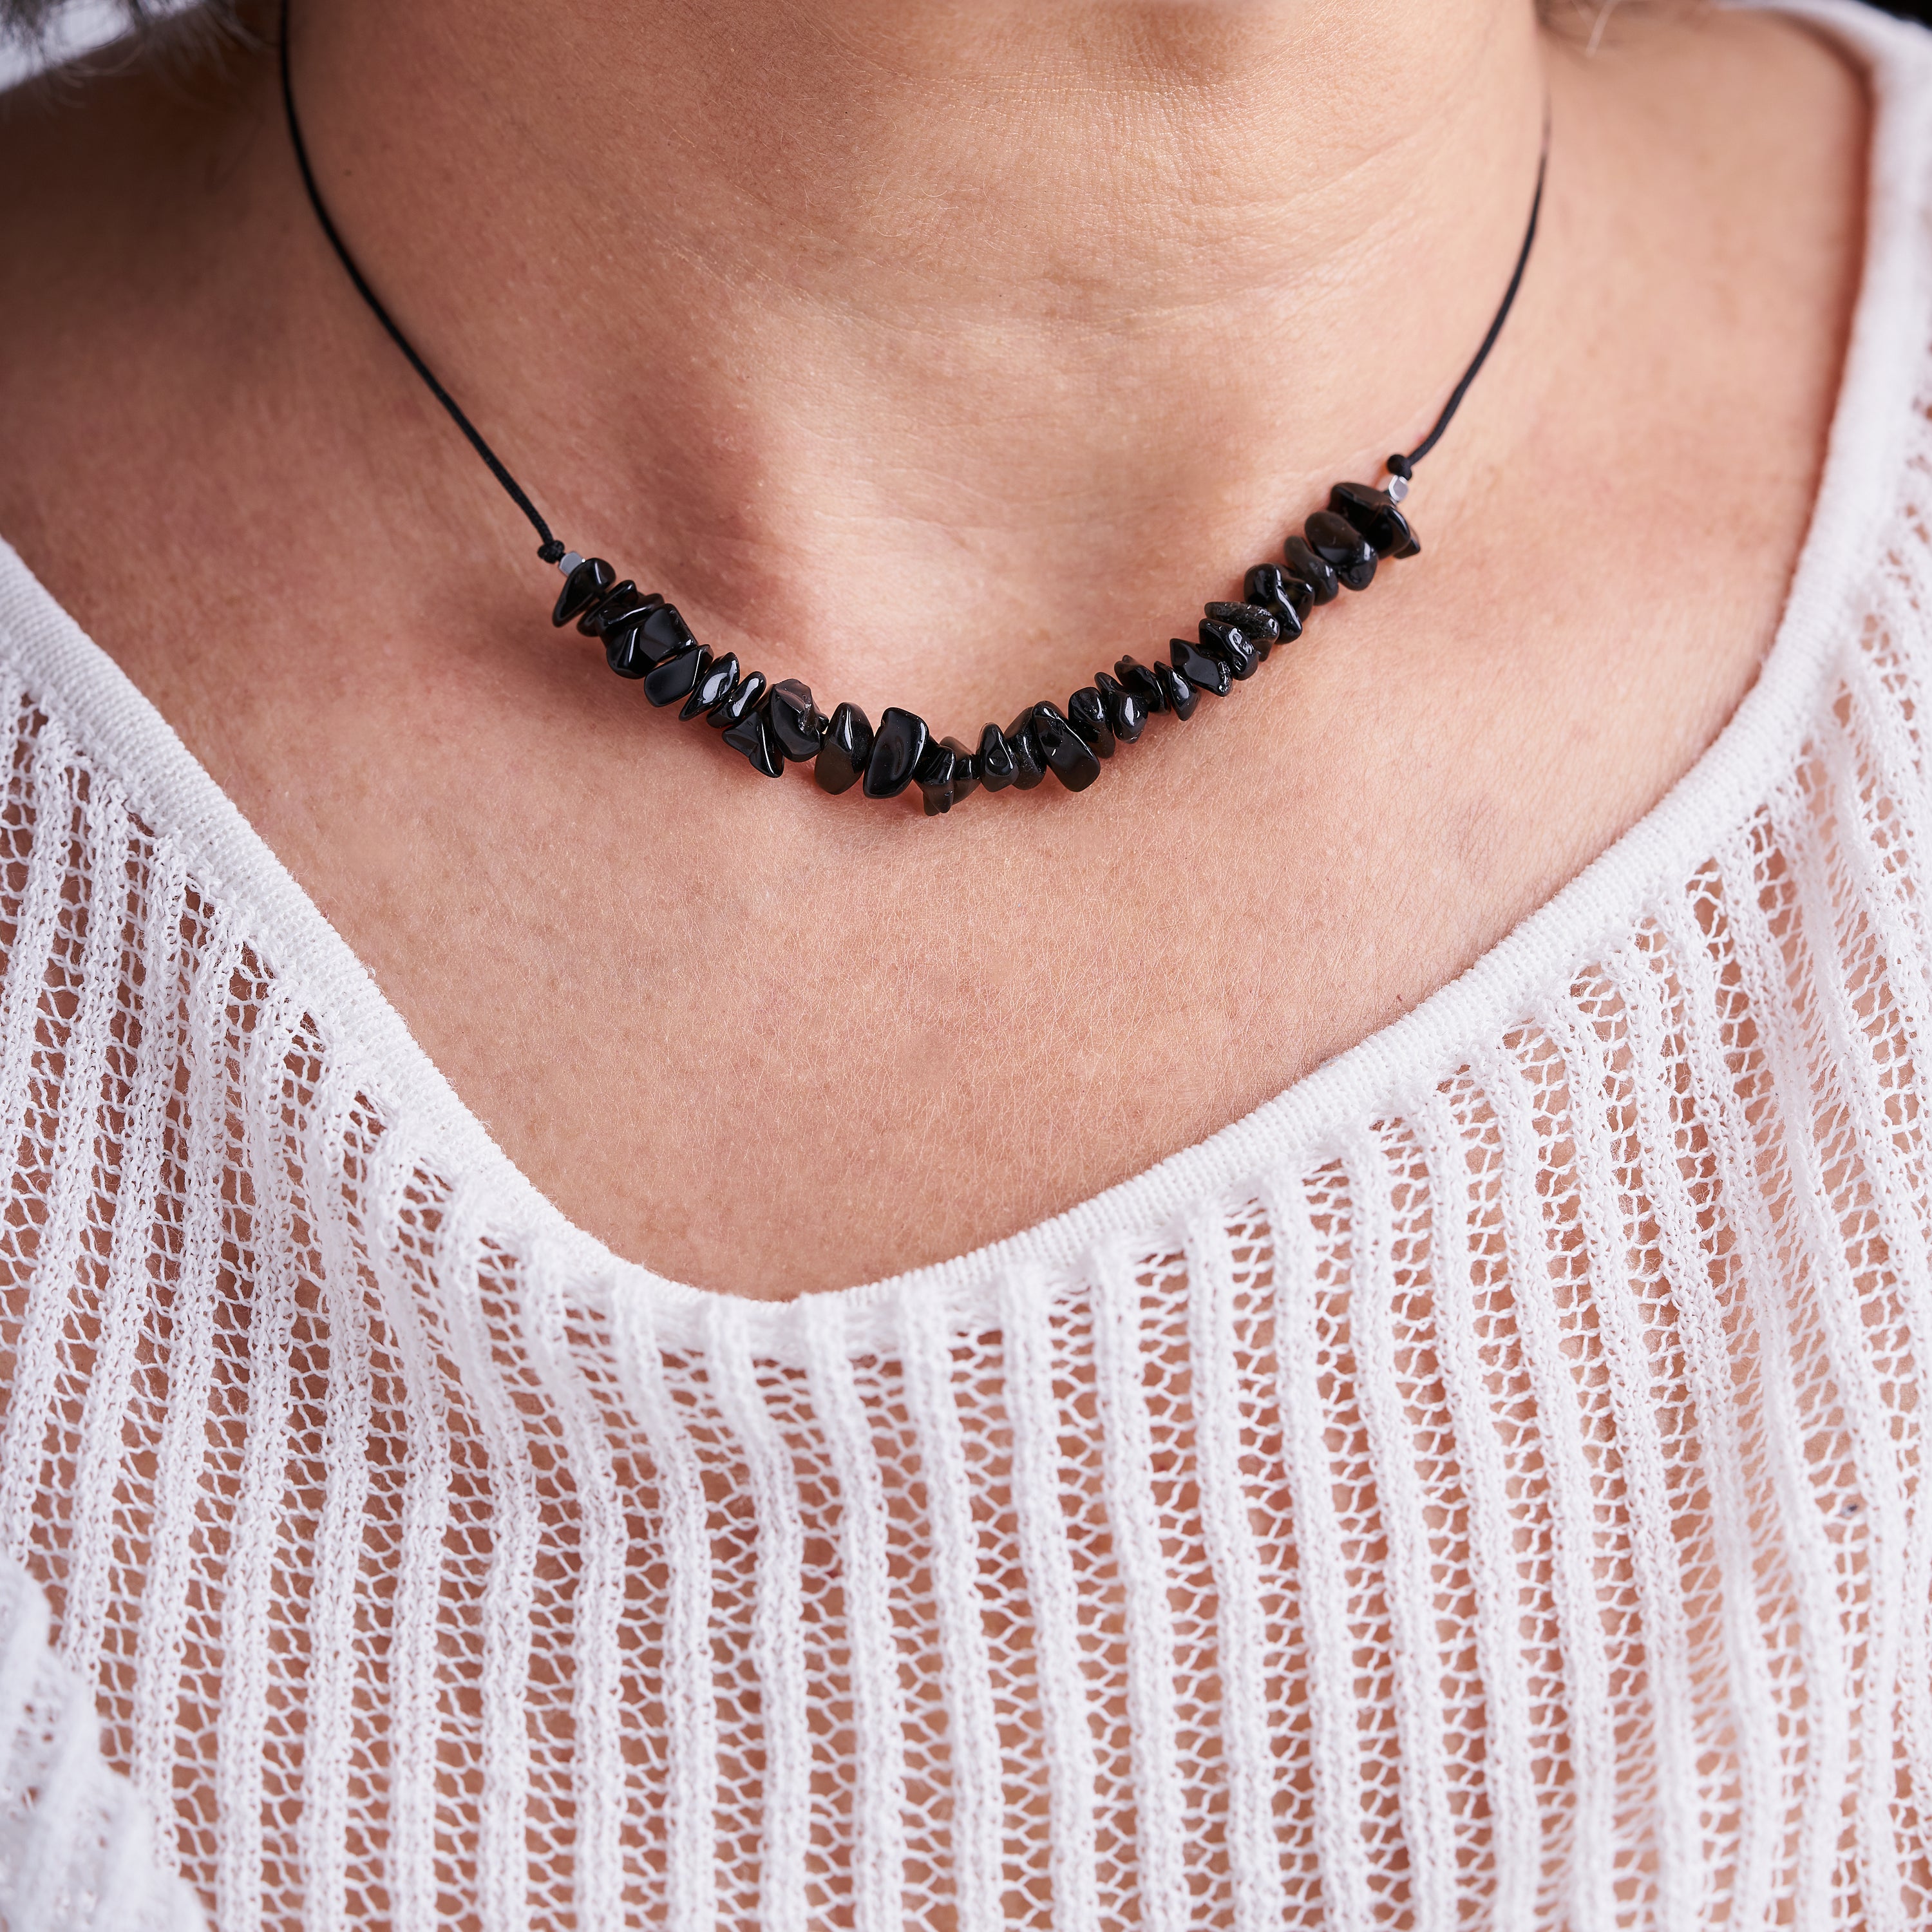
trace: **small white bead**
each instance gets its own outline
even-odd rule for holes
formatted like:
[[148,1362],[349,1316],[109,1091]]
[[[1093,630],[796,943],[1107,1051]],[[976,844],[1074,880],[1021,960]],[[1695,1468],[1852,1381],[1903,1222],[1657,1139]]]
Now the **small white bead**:
[[566,551],[559,560],[556,566],[561,574],[568,576],[584,562],[584,557],[573,550]]
[[1396,502],[1400,502],[1408,494],[1408,482],[1401,477],[1392,476],[1388,481],[1386,494]]

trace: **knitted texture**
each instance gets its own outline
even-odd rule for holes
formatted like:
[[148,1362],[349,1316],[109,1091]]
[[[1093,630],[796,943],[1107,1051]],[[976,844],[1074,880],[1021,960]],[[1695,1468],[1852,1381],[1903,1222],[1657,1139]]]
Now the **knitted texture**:
[[1773,656],[1735,722],[1672,798],[1468,976],[1235,1128],[1058,1222],[948,1267],[781,1308],[685,1289],[620,1262],[561,1220],[486,1142],[332,934],[125,681],[0,551],[0,1916],[13,1923],[130,1924],[178,1872],[224,1932],[529,1928],[1235,1928],[1924,1926],[1932,1910],[1932,1517],[1918,1496],[1932,1343],[1932,994],[1925,686],[1932,657],[1932,68],[1916,34],[1835,9],[1825,16],[1872,62],[1880,98],[1867,279],[1817,520]]

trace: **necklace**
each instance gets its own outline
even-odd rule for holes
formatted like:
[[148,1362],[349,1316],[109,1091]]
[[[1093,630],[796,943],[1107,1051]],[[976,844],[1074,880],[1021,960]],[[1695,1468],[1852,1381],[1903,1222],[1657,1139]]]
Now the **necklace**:
[[1028,705],[1006,728],[986,724],[975,746],[935,734],[916,712],[889,706],[875,730],[863,710],[845,702],[824,713],[803,682],[742,670],[735,652],[716,657],[695,638],[675,605],[619,575],[608,561],[568,548],[392,317],[350,254],[322,202],[299,127],[290,75],[288,0],[282,0],[280,42],[280,86],[291,144],[312,210],[356,292],[539,536],[538,556],[564,574],[551,622],[600,641],[610,670],[641,683],[650,704],[706,722],[760,774],[778,778],[790,763],[812,762],[817,784],[835,795],[859,784],[867,797],[891,800],[916,785],[928,817],[944,814],[976,790],[1031,790],[1050,772],[1070,791],[1090,786],[1120,746],[1137,743],[1154,715],[1192,718],[1204,692],[1222,698],[1253,675],[1276,646],[1297,639],[1316,608],[1369,586],[1381,562],[1415,556],[1421,545],[1402,508],[1414,468],[1440,440],[1499,336],[1523,278],[1535,237],[1547,160],[1548,122],[1528,220],[1515,268],[1487,333],[1427,436],[1413,450],[1387,458],[1384,485],[1342,482],[1284,544],[1282,562],[1258,564],[1246,572],[1240,599],[1208,602],[1195,638],[1172,639],[1167,656],[1144,664],[1130,655],[1070,695],[1064,710],[1048,700]]

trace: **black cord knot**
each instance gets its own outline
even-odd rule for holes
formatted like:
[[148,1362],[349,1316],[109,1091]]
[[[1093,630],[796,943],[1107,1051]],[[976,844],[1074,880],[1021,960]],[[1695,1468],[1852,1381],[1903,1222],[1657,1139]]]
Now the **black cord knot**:
[[550,537],[538,546],[537,553],[542,562],[553,566],[559,562],[566,553],[566,547],[562,542]]

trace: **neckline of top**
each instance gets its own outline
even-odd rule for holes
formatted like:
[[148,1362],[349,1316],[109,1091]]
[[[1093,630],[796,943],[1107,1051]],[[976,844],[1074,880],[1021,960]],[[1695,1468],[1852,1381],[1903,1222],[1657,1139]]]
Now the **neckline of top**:
[[1919,232],[1932,161],[1932,118],[1898,98],[1932,92],[1932,38],[1849,0],[1745,0],[1821,26],[1863,63],[1873,92],[1864,260],[1819,490],[1778,632],[1754,686],[1716,739],[1666,795],[1596,860],[1455,980],[1237,1121],[1064,1213],[960,1256],[856,1286],[770,1303],[686,1285],[625,1260],[573,1222],[508,1158],[418,1043],[356,956],[160,714],[0,539],[0,644],[26,674],[36,698],[210,890],[241,905],[274,970],[299,974],[334,1042],[370,1066],[372,1087],[424,1123],[414,1138],[465,1184],[501,1204],[495,1220],[590,1292],[637,1293],[663,1342],[700,1347],[721,1322],[737,1328],[761,1355],[798,1356],[800,1327],[831,1324],[848,1348],[876,1346],[891,1333],[890,1311],[908,1294],[938,1301],[954,1324],[984,1320],[1000,1280],[1063,1271],[1099,1246],[1153,1246],[1186,1210],[1252,1174],[1322,1146],[1324,1123],[1366,1116],[1448,1076],[1478,1032],[1519,1016],[1534,990],[1568,973],[1664,878],[1680,878],[1708,856],[1713,831],[1757,804],[1778,763],[1792,756],[1863,587],[1901,460],[1910,394],[1932,343],[1932,258]]

